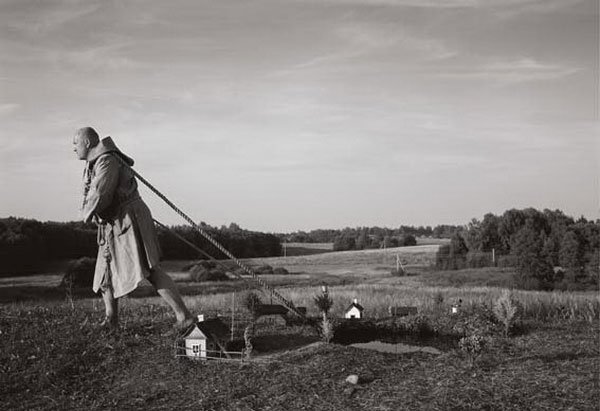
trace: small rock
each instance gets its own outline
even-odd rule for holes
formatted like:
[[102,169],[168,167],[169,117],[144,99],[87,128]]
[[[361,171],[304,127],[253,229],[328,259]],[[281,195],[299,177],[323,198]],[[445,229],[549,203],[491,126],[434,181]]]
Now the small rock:
[[354,385],[358,384],[359,380],[359,379],[358,375],[353,375],[355,374],[348,376],[345,381],[349,383]]
[[343,391],[344,395],[351,397],[356,391],[357,390],[356,387],[351,386],[346,388]]

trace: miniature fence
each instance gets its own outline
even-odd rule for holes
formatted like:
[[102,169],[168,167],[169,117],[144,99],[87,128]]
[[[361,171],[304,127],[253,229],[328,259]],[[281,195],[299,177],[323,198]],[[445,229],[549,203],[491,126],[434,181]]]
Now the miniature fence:
[[242,362],[246,357],[245,350],[239,351],[206,350],[202,350],[194,348],[189,348],[184,346],[179,342],[174,343],[175,357],[178,358],[184,357],[199,360],[212,359],[216,360],[231,361]]

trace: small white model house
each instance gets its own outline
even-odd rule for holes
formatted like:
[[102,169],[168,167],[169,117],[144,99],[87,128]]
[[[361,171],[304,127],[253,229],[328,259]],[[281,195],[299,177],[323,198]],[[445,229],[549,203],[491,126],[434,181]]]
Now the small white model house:
[[208,358],[215,357],[220,358],[224,352],[224,348],[229,331],[226,325],[218,318],[204,320],[203,315],[198,315],[198,322],[194,323],[185,333],[182,337],[185,349],[185,355],[189,357]]
[[459,299],[456,303],[451,306],[451,314],[456,314],[460,311],[462,303],[462,299]]
[[363,313],[364,309],[359,303],[358,305],[358,300],[355,298],[345,311],[345,318],[348,319],[362,319],[363,317]]

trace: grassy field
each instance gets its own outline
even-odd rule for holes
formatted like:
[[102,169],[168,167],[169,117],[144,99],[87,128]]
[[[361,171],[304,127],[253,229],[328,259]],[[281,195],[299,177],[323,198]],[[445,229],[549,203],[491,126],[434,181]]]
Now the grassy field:
[[[391,322],[405,331],[397,336],[418,344],[429,344],[420,331],[426,323],[441,337],[469,335],[487,329],[485,348],[475,360],[455,345],[446,347],[441,355],[422,353],[388,354],[337,344],[323,344],[314,328],[304,325],[284,327],[262,321],[257,328],[255,359],[247,362],[198,362],[174,358],[171,312],[148,286],[120,302],[122,328],[116,333],[99,329],[96,324],[102,316],[101,301],[87,292],[77,293],[72,301],[56,288],[58,275],[3,279],[0,286],[0,344],[0,409],[92,409],[321,410],[506,409],[597,409],[600,398],[599,376],[600,362],[599,325],[600,298],[597,293],[530,292],[517,291],[513,294],[522,306],[522,320],[509,338],[490,330],[488,312],[510,280],[511,272],[504,269],[486,269],[437,272],[427,268],[434,259],[436,245],[250,260],[250,265],[268,264],[287,268],[294,274],[263,277],[298,306],[307,306],[309,316],[319,315],[312,299],[325,281],[335,302],[331,313],[338,318],[354,297],[359,299],[369,320],[386,324],[387,306],[416,306],[420,314]],[[222,283],[190,283],[182,268],[190,263],[181,261],[164,265],[183,292],[186,303],[196,313],[223,316],[227,322],[235,300],[235,338],[240,340],[248,314],[240,305],[248,284],[241,281]],[[411,276],[391,277],[397,253]],[[450,306],[461,299],[463,303],[459,317],[449,316]],[[354,387],[344,381],[349,374],[358,374],[362,381]]]

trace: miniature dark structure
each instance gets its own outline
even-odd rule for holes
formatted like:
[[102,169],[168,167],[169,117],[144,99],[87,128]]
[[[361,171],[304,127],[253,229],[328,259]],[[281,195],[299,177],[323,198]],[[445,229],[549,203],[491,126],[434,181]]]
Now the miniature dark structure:
[[362,319],[363,317],[364,307],[362,307],[359,303],[358,305],[358,300],[355,298],[345,311],[345,318],[348,319]]
[[417,307],[394,306],[389,306],[388,308],[388,312],[391,317],[401,317],[410,315],[414,315],[418,313]]
[[[255,321],[260,322],[261,318],[265,318],[269,322],[281,323],[279,325],[289,325],[290,321],[292,321],[292,317],[289,316],[290,312],[285,306],[276,304],[260,304],[255,307],[253,314],[255,317]],[[297,311],[306,316],[306,307],[295,307]]]

